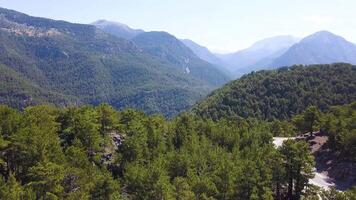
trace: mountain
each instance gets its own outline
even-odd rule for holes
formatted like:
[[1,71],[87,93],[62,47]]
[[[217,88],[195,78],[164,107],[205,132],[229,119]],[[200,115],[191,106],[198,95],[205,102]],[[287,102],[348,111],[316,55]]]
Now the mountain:
[[225,64],[234,75],[238,77],[249,72],[285,66],[290,66],[300,64],[310,65],[311,64],[329,64],[341,62],[347,63],[356,64],[356,45],[339,36],[327,31],[320,31],[304,38],[301,40],[292,36],[280,36],[269,38],[256,42],[249,48],[230,54],[217,55]]
[[265,120],[282,119],[288,119],[293,115],[298,114],[311,105],[315,105],[324,110],[330,106],[347,104],[356,101],[356,66],[340,63],[341,64],[323,65],[297,66],[273,70],[254,72],[240,78],[211,93],[206,99],[198,103],[193,109],[194,112],[201,116],[214,119],[238,117],[252,117]]
[[131,39],[139,34],[144,32],[143,30],[139,29],[133,29],[126,25],[118,22],[113,22],[105,20],[99,20],[90,24],[93,25],[102,30],[115,36],[127,39]]
[[332,33],[327,31],[320,31],[309,36],[305,38],[298,43],[294,45],[290,48],[282,55],[276,59],[272,62],[271,66],[275,67],[284,66],[289,66],[295,64],[328,64],[338,62],[344,62],[354,64],[356,64],[356,45],[348,41],[343,38]]
[[194,41],[187,39],[182,39],[181,42],[182,42],[189,48],[193,51],[195,55],[196,55],[203,60],[221,67],[225,66],[224,65],[224,64],[216,55],[209,51],[209,49],[194,42]]
[[168,63],[175,66],[177,70],[179,70],[183,73],[189,74],[193,76],[214,86],[219,86],[227,82],[229,78],[222,70],[215,66],[201,59],[193,53],[193,51],[172,35],[168,33],[164,32],[145,32],[140,34],[132,39],[133,42],[143,49],[143,51],[148,53],[156,58],[164,60]]
[[[98,21],[91,23],[93,25],[107,33],[120,37],[127,39],[131,39],[140,34],[144,32],[143,30],[139,29],[133,29],[126,25],[118,22],[114,22],[105,20],[98,20]],[[223,65],[223,63],[216,55],[212,53],[205,47],[198,44],[191,40],[187,39],[182,39],[181,42],[193,51],[193,53],[197,55],[199,58],[212,64],[219,65]]]
[[292,36],[277,36],[275,37],[267,38],[259,41],[255,43],[250,47],[246,49],[230,54],[224,54],[218,55],[220,59],[224,61],[231,71],[238,76],[249,72],[254,71],[265,68],[270,65],[273,60],[281,55],[286,51],[293,45],[299,41],[299,39]]
[[[153,56],[147,53],[131,41],[110,35],[91,25],[75,24],[67,22],[29,16],[15,11],[0,8],[0,82],[1,86],[0,93],[0,102],[19,108],[40,103],[48,103],[65,106],[83,104],[91,104],[96,105],[102,102],[107,102],[117,108],[135,107],[150,113],[161,113],[167,116],[172,116],[190,107],[197,100],[201,98],[216,86],[207,82],[223,84],[222,80],[209,77],[213,80],[205,81],[185,72],[176,66],[157,56]],[[202,71],[209,71],[209,65],[204,65]]]

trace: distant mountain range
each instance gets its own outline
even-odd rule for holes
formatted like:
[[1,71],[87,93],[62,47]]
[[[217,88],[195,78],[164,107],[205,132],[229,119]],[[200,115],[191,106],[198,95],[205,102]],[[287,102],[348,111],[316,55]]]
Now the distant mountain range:
[[[192,73],[187,73],[162,56],[157,56],[144,45],[140,46],[133,41],[111,35],[91,25],[78,24],[35,17],[14,11],[0,8],[0,104],[7,104],[17,108],[22,108],[29,105],[47,103],[59,105],[96,104],[107,102],[117,108],[124,108],[131,107],[140,109],[150,113],[161,113],[167,116],[172,116],[188,108],[199,99],[205,96],[208,92],[229,80],[225,75],[210,64],[201,60],[197,57],[192,59],[195,55],[187,48],[192,55],[191,60],[196,60],[197,66],[189,65]],[[170,52],[169,48],[161,52]],[[181,49],[176,49],[178,54]]]
[[330,32],[325,31],[321,31],[306,37],[291,47],[283,54],[279,57],[274,60],[270,65],[271,67],[288,66],[295,64],[325,64],[341,62],[356,64],[356,45],[350,42],[345,39]]
[[[356,56],[355,45],[341,37],[326,31],[321,31],[301,39],[290,35],[271,37],[258,41],[248,48],[233,53],[225,54],[214,54],[207,48],[191,40],[187,39],[180,40],[184,45],[191,49],[193,53],[201,59],[214,65],[221,71],[227,71],[235,77],[239,77],[244,74],[254,71],[298,64],[329,64],[338,62],[342,62],[356,64]],[[125,25],[101,20],[93,24],[107,32],[117,36],[126,38],[134,38],[134,36],[138,36],[143,32],[137,33],[138,30],[132,29]],[[134,33],[129,37],[125,36],[123,33]],[[110,24],[106,26],[98,26],[98,24]],[[116,33],[111,30],[116,29]],[[110,29],[106,28],[110,25]]]
[[[198,100],[204,97],[211,91],[229,81],[232,74],[236,77],[252,71],[296,64],[312,64],[341,62],[356,63],[356,46],[341,37],[325,31],[316,33],[301,40],[291,36],[281,36],[270,38],[257,42],[249,48],[232,54],[224,55],[215,55],[206,48],[190,40],[180,40],[166,32],[148,32],[138,29],[133,29],[124,24],[102,20],[92,23],[94,25],[76,24],[67,22],[29,16],[22,13],[6,9],[0,8],[0,85],[0,104],[7,104],[17,108],[22,108],[29,105],[47,103],[59,105],[96,104],[107,102],[117,108],[124,108],[131,107],[141,109],[148,113],[161,113],[169,117],[189,108]],[[230,70],[229,75],[225,74],[225,70]]]
[[265,39],[257,42],[249,48],[230,54],[218,55],[218,56],[232,73],[237,77],[252,71],[257,71],[263,69],[268,69],[301,64],[303,65],[316,64],[329,64],[343,62],[345,63],[356,64],[356,45],[339,36],[327,31],[321,31],[301,39],[290,36],[279,36]]
[[250,47],[246,49],[236,52],[237,53],[219,55],[219,58],[227,65],[229,70],[235,74],[240,75],[247,73],[251,71],[256,71],[270,65],[273,60],[281,55],[289,49],[293,45],[299,41],[299,39],[292,36],[277,36],[261,40],[255,43]]
[[[200,58],[200,65],[207,65],[211,68],[211,63],[220,71],[228,72],[223,68],[226,65],[215,55],[211,52],[205,47],[198,44],[191,40],[187,39],[181,39],[180,41],[172,35],[165,32],[161,32],[153,31],[150,33],[146,33],[140,29],[134,29],[124,24],[117,22],[113,22],[105,20],[99,20],[91,24],[104,31],[115,36],[123,38],[128,39],[136,40],[136,42],[139,46],[142,45],[152,53],[157,55],[160,51],[164,51],[169,54],[176,59],[172,62],[177,62],[181,63],[186,58],[190,58],[194,57],[195,62]],[[184,56],[180,55],[174,55],[178,49],[183,51]],[[169,45],[172,51],[173,52],[168,52],[168,49],[161,49],[169,46],[163,47],[165,45]],[[150,41],[149,47],[147,46],[148,42],[146,39],[149,39]],[[206,62],[203,64],[201,62],[202,60]],[[164,44],[159,44],[159,42],[163,42]],[[139,36],[142,32],[142,36]],[[178,56],[182,56],[179,59]],[[219,75],[222,72],[218,72]],[[137,38],[134,37],[138,36]],[[204,74],[201,75],[204,76]]]
[[[105,20],[99,20],[91,24],[106,32],[115,36],[131,40],[145,51],[152,55],[168,62],[186,73],[190,73],[194,76],[198,77],[215,85],[220,85],[227,82],[228,80],[226,71],[222,68],[223,64],[214,54],[210,53],[208,49],[197,44],[189,40],[179,40],[172,35],[166,32],[157,32],[159,31],[146,32],[140,29],[133,29],[126,25],[118,22],[112,22]],[[214,56],[216,61],[214,63]]]

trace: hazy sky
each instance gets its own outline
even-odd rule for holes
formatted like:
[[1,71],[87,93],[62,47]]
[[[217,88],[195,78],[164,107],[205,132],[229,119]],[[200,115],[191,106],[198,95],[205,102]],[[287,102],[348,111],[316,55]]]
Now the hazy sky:
[[350,0],[96,0],[0,0],[0,6],[33,15],[79,23],[90,23],[99,19],[105,19],[124,23],[134,28],[140,28],[147,31],[154,30],[160,30],[169,32],[180,38],[189,38],[215,51],[230,52],[247,47],[257,40],[267,37],[278,35],[291,35],[302,37],[320,30],[328,30],[344,37],[351,42],[356,42],[356,0]]

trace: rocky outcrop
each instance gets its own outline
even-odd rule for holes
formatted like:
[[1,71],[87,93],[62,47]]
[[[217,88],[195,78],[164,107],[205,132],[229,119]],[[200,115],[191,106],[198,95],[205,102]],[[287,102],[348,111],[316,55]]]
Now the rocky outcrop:
[[325,172],[327,175],[335,184],[336,189],[341,190],[345,190],[350,188],[356,185],[356,163],[350,161],[346,161],[340,160],[339,156],[329,147],[327,142],[328,140],[327,136],[319,132],[314,134],[314,137],[307,139],[307,142],[311,145],[311,149],[315,157],[316,164],[316,168],[318,172]]

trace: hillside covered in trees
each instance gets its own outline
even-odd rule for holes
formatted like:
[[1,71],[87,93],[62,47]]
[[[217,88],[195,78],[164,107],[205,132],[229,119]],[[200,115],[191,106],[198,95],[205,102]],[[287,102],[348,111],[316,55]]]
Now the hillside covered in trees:
[[192,111],[201,116],[213,119],[241,117],[245,118],[250,117],[266,120],[281,119],[289,119],[292,115],[299,114],[309,106],[313,105],[318,107],[319,109],[324,110],[333,105],[341,105],[350,103],[356,100],[356,67],[348,64],[338,63],[339,64],[325,65],[295,66],[266,71],[253,72],[227,84],[223,87],[213,92],[205,99],[197,104]]
[[[226,82],[229,78],[217,69],[207,64],[209,68],[205,70],[205,66],[191,67],[195,69],[194,73],[185,73],[185,69],[180,69],[163,59],[152,55],[131,41],[108,34],[92,25],[78,24],[30,16],[14,11],[0,8],[0,85],[0,103],[9,105],[16,108],[23,108],[30,105],[49,103],[61,106],[84,104],[90,104],[97,105],[102,102],[108,103],[116,108],[122,108],[133,107],[149,113],[161,113],[169,117],[174,115],[188,108],[213,89]],[[212,80],[210,74],[216,75],[216,79]]]
[[[308,183],[308,179],[313,177],[314,160],[305,141],[289,140],[276,150],[271,142],[273,135],[282,135],[284,130],[273,124],[252,119],[223,120],[213,121],[188,113],[182,114],[169,122],[159,115],[149,116],[141,112],[130,109],[118,112],[106,104],[102,104],[96,107],[86,106],[61,109],[48,106],[28,107],[22,112],[0,105],[0,199],[131,199],[135,200],[158,199],[194,199],[243,200],[318,199],[318,193],[324,200],[331,199],[341,200],[352,199],[356,194],[355,189],[344,192],[339,192],[335,190],[321,191]],[[295,132],[307,130],[322,129],[330,135],[332,143],[340,154],[349,159],[350,154],[345,153],[344,148],[348,149],[352,156],[355,152],[355,103],[341,107],[335,107],[326,112],[320,112],[314,107],[310,107],[295,118],[289,125]],[[343,124],[341,132],[334,132],[339,124]],[[310,128],[310,116],[315,116]]]
[[[211,90],[228,81],[227,77],[213,66],[197,57],[175,37],[163,32],[150,32],[135,36],[131,41],[108,34],[93,26],[33,17],[13,11],[0,8],[0,103],[11,106],[0,105],[0,199],[69,199],[180,200],[306,200],[323,199],[348,200],[356,197],[356,188],[347,187],[347,191],[323,190],[309,183],[313,177],[316,161],[308,140],[299,139],[287,140],[279,149],[272,144],[273,136],[294,136],[302,134],[312,139],[315,132],[322,133],[327,138],[321,152],[333,157],[330,169],[335,172],[341,166],[348,166],[349,170],[344,170],[342,174],[350,175],[353,186],[355,177],[349,172],[356,168],[356,102],[356,67],[348,64],[297,66],[267,71],[254,72],[228,84],[212,93],[209,97],[196,105],[191,112],[182,113]],[[138,108],[142,111],[132,109],[116,110],[128,107]],[[179,113],[175,118],[167,119]]]
[[157,57],[162,60],[164,60],[178,69],[184,72],[207,82],[212,85],[216,85],[220,86],[229,81],[229,78],[223,73],[219,70],[220,66],[215,66],[201,59],[197,56],[182,42],[173,36],[168,33],[164,32],[146,32],[138,35],[132,39],[137,45],[153,56]]

